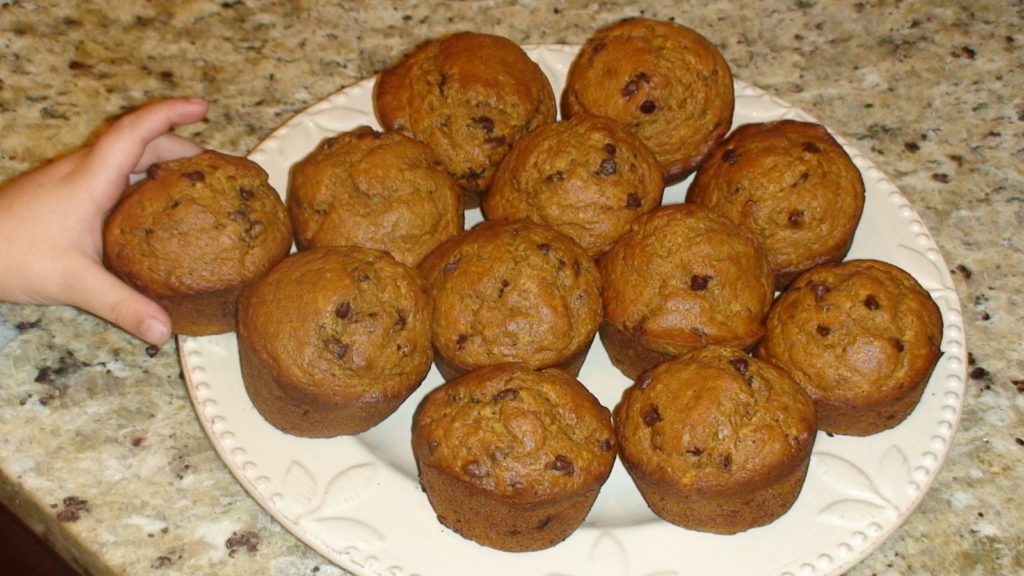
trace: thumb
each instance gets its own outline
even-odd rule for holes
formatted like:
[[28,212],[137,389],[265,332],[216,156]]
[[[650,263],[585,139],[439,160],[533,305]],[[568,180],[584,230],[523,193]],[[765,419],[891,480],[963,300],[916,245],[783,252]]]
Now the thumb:
[[97,262],[91,261],[80,269],[75,279],[78,289],[73,291],[68,303],[109,321],[126,331],[154,345],[162,345],[171,335],[171,321],[166,311],[158,304],[130,287],[112,274]]

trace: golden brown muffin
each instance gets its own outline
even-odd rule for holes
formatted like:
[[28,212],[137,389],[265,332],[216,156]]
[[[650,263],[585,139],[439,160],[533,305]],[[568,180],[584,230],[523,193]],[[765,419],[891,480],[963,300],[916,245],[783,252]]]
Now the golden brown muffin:
[[799,495],[805,478],[816,433],[814,405],[809,397],[783,370],[734,349],[712,346],[688,352],[652,370],[624,392],[621,402],[615,407],[614,418],[621,459],[652,511],[669,522],[689,529],[730,534],[770,523],[788,510]]
[[491,189],[484,198],[483,210],[488,219],[511,219],[528,218],[564,232],[581,244],[594,259],[603,254],[636,217],[660,205],[664,188],[659,164],[648,148],[623,125],[613,120],[584,113],[569,120],[541,126],[521,138],[499,166]]
[[570,66],[562,96],[562,114],[566,119],[584,111],[611,118],[624,123],[650,147],[660,162],[666,182],[680,181],[693,170],[730,129],[735,102],[732,74],[724,57],[709,41],[690,28],[671,22],[635,18],[621,21],[598,31],[586,42]]
[[206,150],[197,156],[169,161],[151,166],[145,179],[130,187],[106,220],[103,234],[105,263],[112,272],[165,308],[177,333],[196,336],[229,332],[235,329],[236,301],[240,290],[263,275],[288,254],[292,243],[291,228],[285,207],[279,195],[269,184],[266,171],[248,159]]
[[839,264],[827,264],[814,268],[798,277],[773,305],[767,320],[768,330],[757,351],[759,357],[774,363],[790,373],[814,400],[818,411],[820,429],[833,433],[864,436],[894,427],[905,419],[915,408],[940,357],[943,323],[940,311],[929,295],[910,274],[891,264],[872,260],[854,260]]
[[431,365],[430,329],[431,311],[429,296],[417,271],[394,260],[387,252],[351,246],[316,248],[289,256],[264,278],[244,291],[239,301],[238,340],[242,373],[247,391],[255,407],[266,420],[286,433],[309,437],[326,437],[363,432],[386,418],[420,385]]
[[662,207],[638,218],[629,232],[619,239],[600,261],[605,320],[600,329],[602,341],[613,364],[629,377],[635,379],[642,373],[688,349],[713,344],[742,348],[753,346],[764,333],[764,319],[774,296],[772,275],[763,249],[758,241],[706,207],[694,203]]
[[720,144],[698,170],[688,192],[687,201],[708,205],[760,239],[766,250],[778,287],[784,287],[800,273],[818,264],[841,261],[848,252],[863,211],[865,190],[861,174],[846,152],[822,125],[782,119],[782,121],[742,125]]
[[477,207],[480,195],[490,187],[495,168],[518,138],[535,127],[555,121],[556,108],[553,90],[541,69],[514,42],[499,36],[467,32],[461,32],[424,43],[378,77],[373,96],[375,113],[383,128],[400,132],[429,144],[465,192],[468,208]]
[[414,266],[442,241],[463,230],[464,217],[460,190],[427,145],[395,132],[379,132],[364,126],[322,141],[314,151],[294,166],[290,176],[287,203],[299,249],[335,245],[357,245],[389,251],[399,262]]
[[536,372],[523,364],[504,364],[482,368],[436,388],[423,401],[414,415],[412,444],[421,484],[441,522],[461,535],[489,547],[510,551],[536,550],[550,547],[568,537],[585,519],[614,464],[616,448],[609,411],[580,383],[556,368]]
[[523,362],[535,368],[559,367],[574,375],[579,372],[601,319],[600,279],[596,266],[578,243],[552,228],[525,220],[513,221],[488,221],[440,245],[419,265],[434,299],[433,343],[435,350],[435,362],[444,378],[449,379],[479,367],[506,362]]

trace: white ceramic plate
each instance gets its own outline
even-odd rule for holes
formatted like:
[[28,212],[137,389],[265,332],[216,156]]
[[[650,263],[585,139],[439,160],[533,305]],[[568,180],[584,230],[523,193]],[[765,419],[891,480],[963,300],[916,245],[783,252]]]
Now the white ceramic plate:
[[[867,190],[866,208],[849,257],[870,257],[894,263],[914,275],[938,302],[945,324],[941,359],[916,410],[897,428],[865,438],[818,435],[804,489],[792,509],[772,524],[729,537],[685,530],[661,521],[649,511],[619,462],[583,526],[564,542],[548,550],[528,553],[503,553],[467,541],[440,525],[418,484],[410,446],[411,414],[423,395],[442,381],[434,368],[417,393],[386,421],[363,435],[330,439],[307,439],[288,436],[271,426],[254,410],[242,383],[235,334],[178,340],[188,388],[200,420],[218,453],[253,498],[298,538],[340,566],[358,575],[458,575],[645,576],[747,574],[782,575],[838,574],[859,561],[889,536],[922,500],[947,452],[959,421],[965,386],[965,342],[959,299],[939,250],[915,211],[894,185],[858,151],[840,139],[863,174]],[[363,125],[376,126],[371,100],[373,77],[344,89],[295,116],[255,149],[251,157],[269,172],[272,185],[284,194],[290,166],[311,151],[322,138]],[[786,118],[813,121],[807,113],[737,80],[735,124]],[[628,382],[609,362],[600,344],[595,343],[579,377],[608,408],[614,406]],[[546,44],[525,49],[551,79],[556,95],[561,93],[566,71],[578,47]],[[683,201],[688,181],[667,190],[666,203]],[[479,211],[467,214],[467,226],[480,220]]]

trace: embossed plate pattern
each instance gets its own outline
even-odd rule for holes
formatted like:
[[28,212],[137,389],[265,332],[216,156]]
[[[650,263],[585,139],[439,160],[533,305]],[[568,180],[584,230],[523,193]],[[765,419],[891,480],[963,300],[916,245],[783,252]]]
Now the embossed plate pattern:
[[[197,414],[218,453],[250,495],[295,536],[337,564],[358,575],[457,575],[642,576],[757,574],[785,576],[839,574],[863,558],[899,526],[924,496],[944,459],[958,425],[964,393],[966,348],[959,300],[943,258],[920,218],[892,182],[858,151],[839,138],[864,176],[867,192],[866,208],[849,257],[874,257],[900,266],[915,276],[937,301],[944,319],[943,355],[916,410],[899,427],[867,438],[818,436],[804,489],[792,509],[772,524],[729,537],[688,531],[660,521],[647,508],[621,465],[617,464],[585,524],[563,543],[544,551],[515,554],[498,552],[464,540],[439,524],[417,482],[410,446],[410,416],[423,395],[442,381],[434,368],[419,391],[383,424],[360,436],[329,439],[302,439],[283,434],[264,421],[249,401],[241,379],[235,334],[178,338],[182,365]],[[376,127],[371,100],[373,77],[344,89],[294,117],[258,146],[250,156],[269,172],[272,186],[284,194],[290,165],[310,152],[322,138],[366,124]],[[814,121],[807,113],[738,80],[735,124],[786,118]],[[628,381],[610,365],[602,347],[596,342],[579,377],[607,407],[614,406]],[[526,46],[527,53],[541,65],[559,95],[576,47],[559,45]],[[666,203],[683,201],[688,181],[667,190]],[[479,211],[467,214],[467,226],[480,220]]]

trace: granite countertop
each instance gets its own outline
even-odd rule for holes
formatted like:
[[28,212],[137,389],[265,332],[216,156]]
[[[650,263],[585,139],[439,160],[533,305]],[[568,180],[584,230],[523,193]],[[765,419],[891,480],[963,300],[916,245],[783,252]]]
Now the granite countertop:
[[[571,0],[365,3],[278,1],[31,2],[0,0],[0,181],[81,144],[111,116],[147,100],[174,95],[203,95],[212,105],[208,120],[179,132],[208,147],[243,156],[275,127],[324,96],[375,72],[424,39],[461,28],[500,34],[522,43],[582,43],[596,27],[633,14],[677,20],[703,33],[723,50],[736,75],[810,112],[856,145],[892,179],[917,209],[945,255],[962,301],[970,359],[961,428],[928,495],[901,527],[850,574],[1024,574],[1024,482],[1024,354],[1018,334],[1024,261],[1018,227],[1024,220],[1024,33],[1024,6],[1015,0],[966,2],[769,0],[745,4],[662,0],[638,4]],[[243,490],[213,450],[190,405],[174,343],[155,350],[98,320],[71,308],[0,305],[0,497],[82,571],[91,574],[344,574],[277,525]]]

